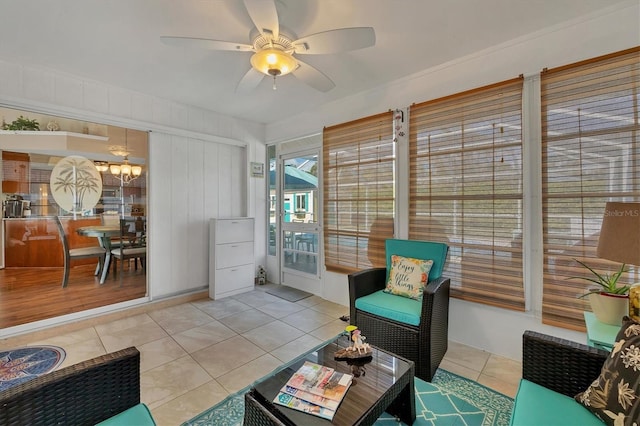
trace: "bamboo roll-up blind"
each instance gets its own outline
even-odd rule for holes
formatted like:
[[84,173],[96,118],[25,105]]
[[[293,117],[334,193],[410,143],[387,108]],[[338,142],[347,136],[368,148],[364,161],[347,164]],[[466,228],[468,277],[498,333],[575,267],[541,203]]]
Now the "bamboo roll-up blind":
[[523,188],[522,183],[522,98],[523,78],[511,80],[411,106],[409,115],[410,129],[410,183],[409,238],[414,239],[445,242],[450,246],[449,254],[443,275],[451,278],[453,297],[516,310],[524,310],[522,255]]
[[323,161],[324,237],[325,263],[327,270],[347,273],[374,266],[384,266],[384,240],[394,235],[395,174],[394,164],[396,153],[393,137],[393,114],[389,112],[334,126],[325,128],[323,134]]
[[[588,277],[592,274],[574,260],[581,260],[600,273],[614,273],[621,264],[597,258],[596,249],[606,201],[640,201],[640,47],[628,50],[541,72],[542,118],[542,184],[544,273],[542,314],[544,323],[584,331],[583,311],[591,309],[587,300],[578,298],[592,285],[584,280],[567,278],[574,276]],[[620,284],[640,281],[640,265],[628,265],[629,272],[621,277]]]

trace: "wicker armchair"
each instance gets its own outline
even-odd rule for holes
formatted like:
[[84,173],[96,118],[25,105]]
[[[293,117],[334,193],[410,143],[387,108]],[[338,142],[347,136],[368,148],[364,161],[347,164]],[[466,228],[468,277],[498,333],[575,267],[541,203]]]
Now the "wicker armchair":
[[[385,244],[387,268],[372,268],[348,275],[350,304],[350,322],[358,327],[369,343],[415,362],[416,376],[426,381],[431,381],[448,347],[448,319],[450,279],[441,277],[448,250],[447,244],[421,241],[388,239]],[[381,316],[356,307],[358,299],[382,291],[385,287],[392,254],[422,259],[434,260],[422,298],[419,325],[413,325]],[[387,295],[391,297],[402,297],[400,296]]]
[[523,335],[523,371],[522,378],[559,393],[572,397],[586,389],[599,375],[609,352],[571,341],[531,331],[526,331]]
[[38,377],[0,392],[0,425],[28,425],[32,426],[43,425],[94,425],[128,409],[140,403],[140,353],[134,346],[67,367]]

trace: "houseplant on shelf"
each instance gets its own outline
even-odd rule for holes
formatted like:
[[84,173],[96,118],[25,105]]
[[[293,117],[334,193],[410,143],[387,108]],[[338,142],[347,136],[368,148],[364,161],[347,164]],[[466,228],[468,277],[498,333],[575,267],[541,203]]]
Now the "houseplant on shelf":
[[21,115],[9,124],[7,124],[3,119],[2,130],[25,131],[39,131],[39,125],[38,121],[34,119],[30,120]]
[[622,264],[621,268],[613,274],[600,274],[583,262],[573,259],[581,265],[589,270],[594,275],[591,277],[586,277],[576,276],[568,278],[570,279],[583,279],[598,285],[599,287],[589,289],[589,291],[579,297],[588,297],[593,313],[600,322],[613,325],[621,325],[622,317],[628,314],[629,310],[629,301],[628,294],[630,286],[626,285],[618,286],[618,281],[625,271],[626,264]]

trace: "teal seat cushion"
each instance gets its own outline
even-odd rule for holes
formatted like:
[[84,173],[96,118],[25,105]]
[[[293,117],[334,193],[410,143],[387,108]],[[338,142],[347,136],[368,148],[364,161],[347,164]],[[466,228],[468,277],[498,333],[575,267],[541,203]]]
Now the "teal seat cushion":
[[390,294],[381,290],[355,300],[355,307],[359,310],[403,323],[415,326],[419,326],[422,305],[421,301]]
[[529,381],[522,378],[515,400],[510,425],[515,426],[530,426],[551,425],[574,426],[601,426],[605,424],[572,398],[561,394]]
[[98,424],[97,426],[155,426],[156,424],[148,408],[143,402],[130,408],[125,411],[114,416]]

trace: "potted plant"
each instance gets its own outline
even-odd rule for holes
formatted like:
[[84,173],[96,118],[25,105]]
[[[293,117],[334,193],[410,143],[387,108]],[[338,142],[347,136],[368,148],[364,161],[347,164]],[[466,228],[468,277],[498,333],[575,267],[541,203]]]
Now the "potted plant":
[[20,115],[20,116],[9,124],[8,124],[3,121],[2,130],[24,131],[39,131],[39,125],[38,121],[34,119],[30,120]]
[[600,274],[583,262],[573,259],[581,265],[590,271],[594,275],[591,277],[570,277],[570,279],[583,279],[592,282],[600,287],[591,288],[588,292],[578,297],[588,297],[594,314],[599,321],[606,324],[621,325],[622,317],[628,314],[628,294],[630,287],[629,285],[618,286],[618,282],[625,270],[626,264],[622,264],[621,268],[613,274]]

